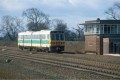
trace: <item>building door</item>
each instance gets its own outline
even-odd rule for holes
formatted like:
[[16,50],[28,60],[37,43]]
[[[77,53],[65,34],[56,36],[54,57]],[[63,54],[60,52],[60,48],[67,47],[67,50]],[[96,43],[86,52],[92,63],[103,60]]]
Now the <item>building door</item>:
[[120,42],[113,42],[113,54],[120,54]]
[[116,45],[118,46],[117,50],[117,54],[120,54],[120,42]]
[[117,43],[113,42],[113,54],[116,54],[116,44]]

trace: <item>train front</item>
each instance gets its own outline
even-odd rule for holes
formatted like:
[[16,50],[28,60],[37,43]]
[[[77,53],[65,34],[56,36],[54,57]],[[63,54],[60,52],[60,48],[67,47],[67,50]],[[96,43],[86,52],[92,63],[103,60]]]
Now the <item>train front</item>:
[[64,31],[51,31],[50,36],[51,34],[51,47],[50,47],[52,52],[59,52],[64,51],[65,43],[65,38]]

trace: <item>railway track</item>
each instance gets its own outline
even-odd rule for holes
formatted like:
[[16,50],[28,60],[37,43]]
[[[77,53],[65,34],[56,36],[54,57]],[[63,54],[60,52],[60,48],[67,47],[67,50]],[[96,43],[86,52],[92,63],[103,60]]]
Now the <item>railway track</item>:
[[[49,56],[47,55],[51,56],[60,57],[58,56],[65,58],[70,58],[74,59],[72,58],[77,59],[84,60],[97,62],[100,63],[98,62],[112,64],[116,64],[120,65],[120,60],[118,56],[117,58],[117,62],[116,60],[112,60],[111,62],[111,58],[107,57],[105,59],[105,56],[99,56],[98,58],[94,58],[97,56],[91,55],[88,56],[84,55],[86,56],[80,55],[80,57],[78,53],[78,55],[76,54],[77,55],[72,54],[72,55],[68,53],[63,52],[65,53],[58,55],[53,55],[57,53],[55,53],[52,55],[47,53],[46,55],[44,52],[40,52],[41,55],[45,55]],[[15,46],[14,48],[8,47],[6,47],[7,49],[8,50],[21,51],[20,49],[15,49]],[[39,52],[32,51],[32,52],[27,51],[23,51],[25,52],[29,53],[27,52],[32,53],[38,53],[39,55]],[[99,57],[100,57],[100,58],[99,59]]]
[[7,57],[20,59],[27,60],[35,62],[47,64],[52,65],[58,66],[62,67],[69,68],[77,70],[89,71],[92,72],[103,75],[110,76],[116,78],[120,78],[120,74],[119,71],[118,71],[107,69],[104,68],[104,69],[93,66],[86,65],[84,64],[80,64],[72,62],[70,62],[62,60],[47,58],[42,56],[40,57],[30,56],[21,54],[23,52],[18,52],[19,54],[15,54],[14,55],[15,51],[11,51],[11,49],[9,52],[5,53],[4,52],[1,54],[0,55],[3,56],[7,56]]
[[[42,53],[40,54],[32,55],[32,57],[41,58],[45,57],[43,58],[46,59],[47,59],[55,61],[60,61],[69,63],[73,62],[72,63],[84,65],[96,67],[100,68],[104,68],[113,70],[120,71],[120,65],[116,64],[109,63],[98,61],[88,60],[84,60],[80,58],[76,58],[71,56],[69,58],[69,54],[68,57],[66,54],[65,56],[60,54],[61,55],[54,55],[56,54],[52,55],[48,54],[49,53],[45,54],[47,53]],[[15,50],[20,52],[19,55],[20,53],[22,56],[23,54],[22,55],[21,52],[19,51],[21,50]],[[24,54],[25,55],[27,56],[31,56],[28,54]],[[28,51],[23,51],[23,52],[28,53]]]
[[[69,55],[65,55],[59,54],[61,55],[57,54],[59,55],[55,54],[57,55],[53,54],[53,55],[46,53],[48,54],[44,53],[40,53],[42,54],[38,54],[32,55],[32,57],[41,58],[45,57],[43,58],[55,61],[60,61],[69,63],[73,62],[72,63],[84,65],[95,67],[109,69],[115,71],[120,71],[120,65],[115,63],[110,63],[106,62],[108,63],[99,61],[92,60],[84,59],[73,57]],[[27,51],[26,51],[22,51],[26,53],[32,53]],[[17,50],[15,51],[22,52],[20,51],[22,50]],[[29,56],[31,55],[28,54],[23,54]],[[19,54],[23,55],[21,53]],[[11,51],[10,48],[9,50]]]

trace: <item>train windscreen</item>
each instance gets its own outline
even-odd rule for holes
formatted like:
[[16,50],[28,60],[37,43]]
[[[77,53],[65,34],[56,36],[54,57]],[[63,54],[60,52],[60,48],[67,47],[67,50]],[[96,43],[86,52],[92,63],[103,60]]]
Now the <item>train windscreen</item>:
[[64,35],[62,34],[60,34],[60,40],[64,40]]
[[56,40],[60,40],[60,37],[58,33],[56,35]]
[[52,34],[51,36],[51,40],[55,40],[55,34]]
[[51,36],[51,40],[64,40],[64,34],[62,33],[52,33]]

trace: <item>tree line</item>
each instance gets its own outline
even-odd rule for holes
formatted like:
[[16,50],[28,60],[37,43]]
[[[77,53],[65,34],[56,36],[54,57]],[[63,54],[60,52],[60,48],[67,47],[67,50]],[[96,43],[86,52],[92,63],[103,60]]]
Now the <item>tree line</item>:
[[[69,30],[69,28],[65,22],[63,20],[57,19],[50,20],[49,15],[46,14],[40,10],[36,8],[30,8],[23,11],[22,16],[22,18],[15,17],[8,15],[3,16],[1,17],[0,28],[0,33],[1,37],[0,39],[5,40],[15,41],[17,40],[17,36],[19,32],[26,31],[26,30],[33,31],[37,31],[41,30],[46,29],[61,30],[65,32],[66,41],[67,40],[71,41],[78,40],[84,40],[84,28],[80,26],[76,25],[77,27],[78,28],[73,28],[73,30]],[[107,19],[118,20],[120,20],[120,2],[115,2],[113,6],[112,6],[108,9],[105,11],[105,13],[107,17]],[[25,23],[26,21],[26,25]]]
[[[1,19],[0,29],[0,33],[2,37],[3,41],[4,40],[16,41],[17,40],[17,36],[19,32],[26,31],[26,30],[31,31],[37,31],[46,29],[61,30],[65,32],[66,40],[78,40],[81,38],[82,40],[83,38],[83,31],[79,26],[78,29],[74,29],[78,31],[77,32],[69,30],[68,25],[67,27],[67,22],[66,24],[63,20],[57,19],[50,20],[48,15],[36,8],[30,8],[28,9],[24,11],[23,11],[22,15],[22,19],[8,15],[3,16]],[[28,23],[25,26],[24,22]],[[79,39],[77,39],[78,37]]]

